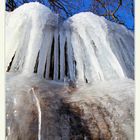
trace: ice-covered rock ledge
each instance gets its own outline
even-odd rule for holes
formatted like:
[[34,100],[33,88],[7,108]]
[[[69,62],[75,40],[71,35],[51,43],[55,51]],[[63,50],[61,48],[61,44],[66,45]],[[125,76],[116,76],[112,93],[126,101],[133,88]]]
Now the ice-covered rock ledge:
[[[6,86],[6,105],[7,111],[6,110],[7,126],[7,140],[73,140],[134,140],[134,81],[129,79],[97,82],[93,84],[86,84],[73,89],[72,87],[67,87],[69,85],[58,82],[52,81],[48,81],[40,79],[35,75],[31,78],[20,75],[14,75],[16,76],[7,75]],[[39,104],[40,105],[36,104],[38,99]]]
[[24,73],[26,75],[30,75],[36,73],[42,77],[49,79],[64,81],[65,79],[69,79],[73,81],[90,83],[95,81],[102,80],[118,79],[129,78],[134,78],[134,40],[133,33],[125,28],[124,26],[111,22],[102,17],[97,16],[90,12],[80,13],[75,15],[71,17],[67,20],[63,22],[59,22],[59,16],[53,13],[46,7],[36,2],[34,3],[25,4],[14,11],[6,14],[6,69],[7,71]]

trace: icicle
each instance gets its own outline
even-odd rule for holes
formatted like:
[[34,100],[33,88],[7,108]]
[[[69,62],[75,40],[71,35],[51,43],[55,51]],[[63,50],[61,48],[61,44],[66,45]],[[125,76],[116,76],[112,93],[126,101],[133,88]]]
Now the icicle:
[[64,52],[65,54],[64,49],[66,41],[66,39],[65,35],[64,30],[60,30],[60,80],[63,81],[65,76],[65,55]]
[[28,45],[28,44],[30,37],[30,30],[27,30],[27,28],[30,28],[31,24],[30,26],[30,22],[29,24],[25,24],[22,30],[22,35],[20,35],[18,39],[19,39],[18,42],[19,42],[18,47],[17,47],[15,56],[13,62],[11,66],[11,70],[9,71],[15,71],[13,72],[18,71],[22,71],[23,66],[26,53]]
[[76,71],[75,69],[77,76],[76,74],[76,79],[80,82],[84,82],[84,67],[82,54],[81,45],[82,45],[78,36],[75,32],[72,32],[71,40],[72,46],[74,52],[74,56],[76,63],[76,67],[75,65]]
[[[122,63],[120,64],[124,63],[124,65],[121,65],[122,68],[125,74],[125,77],[129,77],[134,78],[134,74],[133,76],[134,71],[134,67],[133,63],[134,59],[131,59],[131,55],[129,55],[129,52],[128,52],[126,43],[124,43],[121,39],[118,39],[117,43],[118,41],[118,46],[117,47],[120,51],[118,52],[122,55],[118,58],[122,58],[122,60],[118,62]],[[126,53],[127,51],[128,53]],[[115,55],[115,52],[114,53]]]
[[66,35],[67,47],[67,51],[68,65],[68,71],[70,80],[74,80],[75,78],[75,76],[74,73],[75,75],[74,70],[74,63],[73,52],[71,44],[71,35],[70,31],[66,31]]
[[49,41],[48,39],[49,43],[46,42],[48,46],[46,47],[48,47],[47,52],[46,63],[47,63],[46,67],[45,78],[48,79],[49,79],[50,67],[51,57],[51,53],[52,45],[55,45],[53,44],[54,42],[53,38],[54,40],[53,34],[54,36],[54,31],[52,28],[51,31],[49,33],[50,36],[49,37],[50,40]]
[[46,29],[44,35],[45,36],[43,42],[42,46],[40,50],[39,62],[38,67],[37,73],[42,77],[44,76],[45,66],[47,60],[48,50],[50,49],[52,42],[53,36],[52,38],[53,35],[51,27],[46,27]]
[[43,38],[43,33],[42,29],[37,29],[39,28],[35,26],[33,27],[32,28],[30,36],[30,39],[26,55],[25,62],[23,70],[24,75],[25,74],[29,74],[27,75],[33,74],[34,70],[34,68],[36,61],[37,56],[39,51],[42,44]]
[[[112,50],[112,51],[118,60],[120,64],[124,71],[123,71],[126,77],[127,73],[127,69],[126,64],[124,60],[123,52],[124,50],[125,48],[121,46],[118,46],[118,41],[114,39],[110,42],[110,47]],[[120,51],[121,49],[122,51]],[[118,48],[119,48],[119,49],[118,50]],[[122,49],[123,49],[123,50],[122,50]]]
[[[21,32],[20,32],[23,28],[24,30],[25,25],[24,22],[24,18],[23,16],[22,22],[17,22],[16,26],[14,26],[13,21],[14,23],[15,18],[14,20],[15,17],[14,16],[12,21],[11,22],[12,17],[9,17],[9,26],[7,26],[6,31],[6,36],[9,36],[7,37],[6,38],[6,42],[5,40],[6,44],[6,70],[8,66],[11,61],[11,60],[15,53],[18,48],[19,50],[21,46],[23,42],[22,42],[24,37],[22,36],[26,35]],[[29,24],[28,25],[29,27]]]
[[[101,32],[103,32],[103,33],[101,37],[96,33],[94,35],[93,32],[94,30],[92,29],[87,31],[88,33],[88,37],[92,39],[96,45],[97,49],[98,49],[97,58],[102,70],[104,76],[106,80],[121,78],[124,78],[125,76],[123,72],[122,68],[116,57],[112,51],[110,47],[111,47],[107,39],[106,32],[105,34],[102,30]],[[100,42],[101,38],[102,37],[102,42],[101,40]]]
[[58,49],[58,42],[59,44],[58,39],[58,29],[56,29],[54,35],[54,75],[53,79],[56,80],[58,80],[58,74],[59,70],[58,69],[58,65],[59,57],[57,56],[59,56],[58,52],[59,54]]
[[83,53],[82,51],[82,53],[84,57],[83,56],[83,60],[85,67],[84,66],[85,71],[84,69],[85,73],[85,76],[88,81],[91,82],[98,80],[104,80],[104,78],[99,62],[98,62],[95,50],[96,49],[92,47],[96,47],[91,45],[93,45],[90,38],[87,35],[86,31],[83,29],[79,29],[81,33],[79,35],[81,39],[82,45],[81,45]]

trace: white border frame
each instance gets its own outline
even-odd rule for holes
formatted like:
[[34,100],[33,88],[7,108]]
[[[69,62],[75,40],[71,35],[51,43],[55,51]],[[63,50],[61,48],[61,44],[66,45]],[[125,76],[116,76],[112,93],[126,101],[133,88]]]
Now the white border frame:
[[5,0],[0,0],[0,140],[5,140],[5,79],[4,64],[4,35],[5,29],[4,31],[5,15]]
[[[135,0],[135,65],[136,63],[135,68],[136,86],[135,103],[135,114],[136,112],[135,119],[135,140],[140,140],[140,64],[139,66],[140,62],[140,0]],[[5,29],[4,31],[5,19],[5,0],[0,0],[0,140],[4,140],[5,138],[5,79],[4,62],[4,49],[5,47],[4,36]]]
[[135,80],[136,84],[134,85],[136,85],[135,104],[135,140],[140,140],[140,0],[135,0]]

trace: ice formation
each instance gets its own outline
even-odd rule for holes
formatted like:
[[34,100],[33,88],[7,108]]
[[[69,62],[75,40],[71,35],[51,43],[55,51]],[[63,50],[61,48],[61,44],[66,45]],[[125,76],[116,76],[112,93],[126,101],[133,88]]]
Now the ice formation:
[[[132,32],[128,30],[123,26],[109,21],[92,13],[88,12],[77,14],[62,22],[58,15],[54,14],[46,7],[36,2],[33,3],[25,4],[12,12],[6,12],[6,69],[7,73],[6,78],[6,140],[61,140],[80,139],[93,140],[97,139],[116,140],[126,140],[124,139],[132,140],[134,136],[134,79],[134,37]],[[75,82],[77,82],[77,87]]]
[[10,13],[6,12],[6,70],[12,72],[18,72],[29,76],[36,72],[40,77],[48,79],[64,81],[66,78],[73,81],[90,83],[95,81],[117,79],[129,78],[134,79],[134,37],[132,32],[126,29],[123,25],[119,25],[111,22],[102,17],[100,17],[89,12],[81,13],[74,15],[64,22],[60,21],[59,16],[53,13],[46,7],[38,3],[29,3],[22,6]]
[[33,96],[35,99],[38,112],[38,140],[41,140],[41,109],[39,100],[36,95],[35,90],[36,89],[32,88],[31,89]]

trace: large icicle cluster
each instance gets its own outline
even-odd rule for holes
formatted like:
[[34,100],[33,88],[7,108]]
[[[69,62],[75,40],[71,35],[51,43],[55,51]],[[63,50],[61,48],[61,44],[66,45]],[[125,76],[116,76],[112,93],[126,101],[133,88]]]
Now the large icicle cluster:
[[47,79],[59,80],[63,81],[65,78],[73,81],[86,82],[92,82],[100,80],[104,80],[128,78],[134,78],[134,40],[133,33],[125,28],[124,26],[113,23],[109,21],[102,17],[97,16],[90,12],[82,13],[75,15],[64,22],[61,22],[58,15],[54,14],[46,7],[38,3],[29,3],[22,6],[18,8],[13,12],[6,14],[6,70],[13,72],[19,72],[27,75],[31,75],[35,73]]

